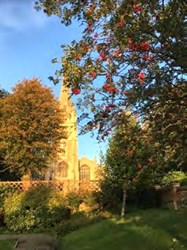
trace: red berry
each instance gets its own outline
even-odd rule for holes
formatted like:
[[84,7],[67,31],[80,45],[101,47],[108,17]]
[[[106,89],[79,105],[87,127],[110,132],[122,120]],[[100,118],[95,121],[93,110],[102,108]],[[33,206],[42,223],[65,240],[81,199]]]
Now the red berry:
[[105,54],[104,53],[100,53],[100,56],[103,61],[105,61],[107,59]]
[[133,51],[137,50],[137,45],[133,43],[129,43],[128,48],[129,46],[129,49]]
[[118,22],[117,26],[119,27],[123,27],[125,22],[124,20],[120,20],[122,21]]
[[150,48],[150,44],[147,42],[142,42],[140,45],[140,49],[144,51],[148,51]]
[[97,32],[95,33],[94,34],[95,39],[97,36],[98,38],[98,33]]
[[80,55],[76,55],[75,59],[79,61],[81,60],[81,56]]
[[142,72],[138,74],[138,78],[141,83],[143,83],[145,80],[145,74]]
[[93,78],[96,78],[97,74],[95,72],[91,72],[90,76]]
[[105,111],[110,111],[110,106],[108,104],[105,108]]
[[141,12],[142,8],[140,5],[135,5],[133,8],[135,12]]
[[80,92],[81,92],[79,88],[72,88],[72,93],[76,95],[80,94]]

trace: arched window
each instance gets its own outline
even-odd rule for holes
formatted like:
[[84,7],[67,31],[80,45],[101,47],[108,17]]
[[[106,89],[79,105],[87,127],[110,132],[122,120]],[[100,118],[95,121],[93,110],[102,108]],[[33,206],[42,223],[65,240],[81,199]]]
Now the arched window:
[[80,180],[90,180],[90,167],[86,165],[82,165],[80,168]]
[[67,163],[63,161],[64,162],[60,162],[57,169],[57,174],[55,175],[59,178],[66,178],[68,175],[68,164]]

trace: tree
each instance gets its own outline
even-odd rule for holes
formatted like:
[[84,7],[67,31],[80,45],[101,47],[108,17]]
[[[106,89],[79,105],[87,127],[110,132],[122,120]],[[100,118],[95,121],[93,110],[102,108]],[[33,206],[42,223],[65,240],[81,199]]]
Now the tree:
[[185,149],[186,145],[185,136],[186,123],[187,111],[185,107],[185,103],[184,101],[186,94],[186,88],[185,84],[178,84],[178,86],[172,86],[168,87],[163,91],[167,92],[167,99],[160,95],[159,101],[154,105],[153,105],[150,113],[148,116],[149,122],[155,142],[158,142],[160,146],[158,149],[161,154],[162,154],[163,158],[163,162],[167,167],[169,171],[178,169],[183,170],[187,162],[186,163]]
[[[47,15],[57,15],[66,26],[71,25],[71,23],[77,21],[82,24],[82,38],[78,41],[74,40],[71,44],[64,46],[64,55],[62,58],[62,68],[57,72],[56,77],[50,77],[56,84],[63,73],[66,77],[67,81],[72,89],[72,94],[77,95],[81,94],[78,106],[91,110],[91,114],[86,110],[79,119],[80,122],[84,121],[83,133],[97,128],[99,133],[99,140],[107,136],[111,128],[115,127],[122,113],[128,108],[139,115],[140,119],[155,119],[155,113],[167,112],[168,110],[172,110],[172,116],[177,118],[177,106],[184,114],[184,108],[185,88],[180,87],[186,83],[184,74],[187,70],[186,49],[186,7],[186,2],[183,0],[154,0],[150,1],[142,0],[138,1],[130,0],[99,0],[87,1],[79,0],[73,1],[43,0],[36,3],[36,9],[43,9]],[[178,92],[182,91],[180,103],[175,102],[175,108],[174,108],[167,91],[173,88]],[[165,114],[160,115],[159,123],[163,130],[168,130],[169,123],[165,123]],[[161,145],[164,140],[164,151],[171,146],[171,140],[159,136]],[[170,126],[170,135],[175,133],[180,130],[180,121],[176,126]],[[178,143],[178,136],[172,137],[172,146]],[[181,151],[178,156],[184,156]],[[52,61],[57,63],[57,58]],[[166,105],[161,109],[160,105]],[[182,149],[182,145],[176,148]],[[175,163],[180,165],[181,161]]]
[[128,120],[122,118],[121,122],[119,124],[116,128],[109,142],[109,146],[106,155],[105,169],[106,175],[106,179],[110,181],[112,185],[120,186],[123,190],[123,202],[121,216],[123,217],[125,213],[125,208],[127,193],[129,189],[136,188],[140,189],[143,188],[153,186],[153,184],[158,183],[159,172],[161,172],[159,159],[159,155],[155,153],[156,145],[150,140],[152,139],[150,131],[146,127],[142,128],[135,118],[128,118]]
[[[185,53],[185,31],[184,27],[185,19],[185,1],[181,0],[171,0],[166,3],[157,0],[151,1],[147,1],[143,0],[138,2],[130,0],[122,1],[101,0],[89,1],[73,1],[43,0],[40,5],[48,15],[56,14],[60,17],[62,22],[66,25],[70,25],[74,18],[81,22],[83,26],[82,39],[79,41],[74,41],[64,49],[65,54],[62,61],[62,70],[56,73],[60,76],[65,73],[70,85],[74,90],[76,88],[82,92],[89,87],[95,96],[95,89],[99,95],[105,93],[103,101],[112,99],[119,100],[118,106],[136,105],[141,109],[149,106],[154,101],[156,96],[163,91],[163,87],[177,84],[184,81],[184,76],[183,74],[186,70],[186,61],[182,60]],[[95,88],[93,83],[96,78],[100,78],[100,84]],[[81,92],[73,91],[76,95]],[[146,101],[146,105],[141,102]]]
[[[7,168],[9,167],[4,164],[4,160],[1,154],[0,156],[0,179],[1,181],[12,180],[17,180],[19,177],[14,173],[10,173],[9,169]],[[8,92],[3,89],[0,89],[0,99],[5,98],[6,95],[8,95]],[[0,108],[0,118],[1,116],[1,106]]]
[[56,156],[60,140],[64,135],[64,131],[62,128],[63,116],[58,103],[54,97],[51,90],[47,87],[43,86],[38,79],[33,79],[29,80],[24,80],[16,85],[17,86],[13,89],[13,93],[6,96],[2,99],[0,99],[1,114],[0,121],[0,151],[6,165],[12,170],[17,170],[21,175],[35,173],[41,174],[42,172]]

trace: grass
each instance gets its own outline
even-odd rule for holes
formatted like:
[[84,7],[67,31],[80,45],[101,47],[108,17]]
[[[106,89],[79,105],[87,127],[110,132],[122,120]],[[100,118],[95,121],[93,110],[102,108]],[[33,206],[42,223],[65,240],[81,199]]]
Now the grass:
[[15,242],[15,240],[0,240],[0,249],[3,250],[12,250],[14,246]]
[[175,211],[167,210],[149,209],[151,210],[138,211],[138,212],[127,215],[125,219],[121,220],[115,218],[106,220],[85,228],[80,229],[61,238],[61,249],[72,250],[115,250],[113,249],[122,250],[183,250],[187,249],[187,210]]

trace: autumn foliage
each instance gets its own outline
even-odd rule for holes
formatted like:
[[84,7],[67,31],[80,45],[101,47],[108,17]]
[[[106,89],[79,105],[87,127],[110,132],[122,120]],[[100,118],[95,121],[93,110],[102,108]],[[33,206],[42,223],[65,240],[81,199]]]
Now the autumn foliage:
[[38,79],[32,79],[30,80],[24,80],[16,85],[12,93],[0,100],[0,152],[3,157],[5,163],[9,168],[22,174],[28,174],[35,173],[40,174],[55,157],[57,152],[59,141],[64,135],[64,132],[61,126],[63,121],[63,117],[57,101],[48,87],[43,86]]

